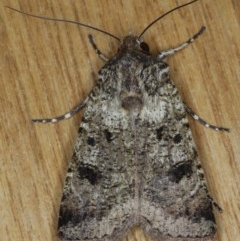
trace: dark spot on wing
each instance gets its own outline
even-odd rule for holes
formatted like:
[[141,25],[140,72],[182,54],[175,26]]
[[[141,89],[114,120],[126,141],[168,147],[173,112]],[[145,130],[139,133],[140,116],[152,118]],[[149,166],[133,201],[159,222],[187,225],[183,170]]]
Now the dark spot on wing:
[[80,179],[86,179],[93,185],[94,185],[98,184],[101,178],[101,175],[99,171],[92,168],[93,167],[83,166],[79,166],[78,169],[78,174]]
[[106,140],[110,143],[113,139],[113,135],[110,131],[106,129],[105,131],[104,129],[104,133]]
[[156,130],[156,136],[159,141],[166,139],[167,135],[166,136],[167,132],[167,127],[166,126],[162,126],[157,129]]
[[211,204],[210,200],[206,200],[206,202],[201,205],[198,206],[200,207],[198,207],[193,215],[193,217],[194,221],[198,222],[199,220],[199,223],[202,218],[203,218],[210,221],[215,222],[215,219],[212,208],[212,204]]
[[188,162],[181,163],[174,166],[169,170],[169,174],[171,178],[171,181],[178,183],[182,178],[186,176],[186,177],[190,177],[193,171],[192,170],[192,161],[186,161]]
[[95,146],[96,143],[94,137],[88,137],[87,140],[87,144],[91,146]]
[[179,144],[181,142],[182,138],[182,137],[179,133],[177,134],[173,137],[173,141],[175,144]]

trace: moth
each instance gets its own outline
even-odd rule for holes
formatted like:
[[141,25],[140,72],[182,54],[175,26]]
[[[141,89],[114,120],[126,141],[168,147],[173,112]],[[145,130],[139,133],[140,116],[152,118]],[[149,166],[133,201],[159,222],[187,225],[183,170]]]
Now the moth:
[[[98,82],[86,99],[68,113],[57,117],[44,119],[36,119],[32,120],[39,123],[56,122],[70,117],[85,106],[85,112],[79,130],[79,134],[68,170],[59,212],[58,233],[61,240],[102,241],[112,241],[117,240],[124,236],[131,227],[138,225],[155,240],[174,241],[200,241],[213,240],[216,230],[216,225],[213,213],[213,205],[222,210],[208,193],[199,159],[189,126],[187,114],[205,126],[218,131],[229,131],[229,129],[209,124],[196,114],[182,101],[177,89],[171,80],[169,74],[169,67],[166,62],[166,58],[185,48],[200,36],[205,31],[204,26],[187,41],[173,48],[151,55],[148,44],[142,41],[143,34],[155,23],[171,12],[197,1],[196,0],[175,8],[169,11],[155,20],[144,29],[140,35],[128,35],[121,40],[116,36],[91,26],[80,23],[79,24],[107,34],[121,42],[119,49],[112,59],[107,58],[97,47],[91,35],[89,35],[90,42],[100,57],[106,61],[105,65],[100,69]],[[51,19],[21,12],[30,16],[53,20]],[[76,22],[68,20],[54,19],[56,21]]]

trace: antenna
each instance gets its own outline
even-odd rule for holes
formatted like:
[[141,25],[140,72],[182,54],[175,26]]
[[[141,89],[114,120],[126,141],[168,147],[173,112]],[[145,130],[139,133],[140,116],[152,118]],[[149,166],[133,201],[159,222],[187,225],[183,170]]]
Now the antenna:
[[199,0],[195,0],[190,2],[177,7],[176,7],[162,15],[149,24],[141,33],[138,38],[139,40],[140,38],[151,26],[164,17],[174,11],[186,6],[198,1]]
[[74,24],[78,25],[95,30],[96,31],[103,33],[119,41],[120,41],[120,39],[114,35],[110,33],[95,27],[79,22],[71,20],[60,19],[45,17],[32,14],[27,13],[13,8],[8,6],[5,6],[8,8],[12,10],[28,16],[41,19],[51,21],[65,22]]

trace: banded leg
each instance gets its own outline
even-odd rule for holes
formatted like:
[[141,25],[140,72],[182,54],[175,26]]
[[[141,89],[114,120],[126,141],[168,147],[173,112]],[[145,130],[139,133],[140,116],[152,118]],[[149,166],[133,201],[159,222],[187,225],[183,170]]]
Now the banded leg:
[[32,119],[32,122],[39,123],[47,123],[51,122],[53,123],[63,120],[71,118],[74,114],[81,110],[86,104],[89,98],[87,97],[84,101],[80,103],[75,107],[68,112],[62,115],[50,118],[38,119]]
[[109,58],[101,52],[95,43],[93,39],[93,37],[90,33],[88,36],[88,37],[91,44],[94,49],[99,57],[106,62],[109,61]]
[[216,131],[223,131],[230,132],[230,129],[228,128],[217,126],[213,125],[209,123],[204,120],[199,116],[190,108],[184,103],[184,106],[186,111],[193,119],[197,121],[204,126],[208,128],[210,128]]
[[196,40],[205,30],[206,29],[203,25],[200,30],[198,32],[185,42],[175,47],[164,51],[159,53],[158,56],[159,59],[163,59],[170,55],[171,55],[185,48],[190,44]]

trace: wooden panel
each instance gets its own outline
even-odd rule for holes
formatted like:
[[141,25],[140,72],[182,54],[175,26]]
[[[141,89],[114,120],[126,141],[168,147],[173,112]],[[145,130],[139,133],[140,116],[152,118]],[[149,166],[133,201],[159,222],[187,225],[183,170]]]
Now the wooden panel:
[[[118,42],[111,38],[100,33],[73,25],[46,21],[23,16],[4,7],[6,5],[39,15],[77,20],[84,22],[108,31],[121,38],[130,32],[139,34],[143,28],[155,18],[174,7],[187,2],[182,0],[135,1],[131,0],[112,1],[102,0],[69,1],[2,0],[0,10],[0,29],[1,33],[0,50],[0,102],[1,116],[0,129],[1,133],[0,144],[1,153],[0,160],[0,233],[3,240],[46,241],[57,241],[56,230],[58,212],[62,190],[68,163],[70,159],[82,113],[69,120],[57,124],[39,125],[31,123],[31,118],[40,117],[49,117],[64,113],[86,97],[93,86],[97,77],[97,71],[103,64],[91,47],[87,37],[88,33],[92,33],[100,49],[108,56],[113,56],[118,47]],[[219,241],[232,241],[240,237],[239,193],[240,179],[240,125],[239,121],[240,111],[239,103],[240,79],[240,44],[240,2],[236,0],[223,0],[213,1],[201,0],[196,3],[173,13],[155,25],[143,36],[150,45],[153,52],[169,48],[183,42],[205,25],[207,30],[192,46],[170,58],[171,74],[183,97],[184,101],[205,119],[212,123],[231,128],[231,133],[218,133],[208,129],[191,120],[190,122],[212,195],[225,211],[221,214],[216,211]],[[144,240],[147,239],[138,227],[128,234],[128,240]]]

